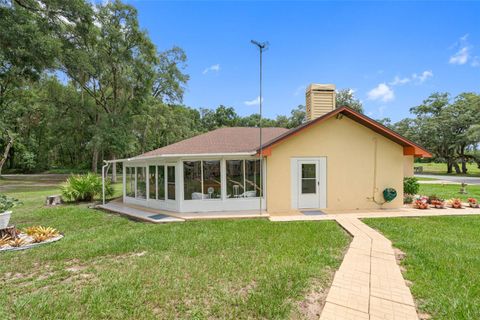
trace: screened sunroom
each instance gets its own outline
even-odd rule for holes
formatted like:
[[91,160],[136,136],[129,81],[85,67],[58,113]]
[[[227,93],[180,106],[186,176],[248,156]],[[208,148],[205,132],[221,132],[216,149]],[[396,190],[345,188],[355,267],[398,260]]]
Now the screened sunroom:
[[[261,160],[256,156],[242,157],[223,156],[225,157],[205,157],[166,159],[132,160],[123,162],[123,203],[132,204],[152,208],[172,211],[187,212],[250,210],[259,209],[265,177],[265,163],[261,171]],[[262,199],[262,207],[265,208],[265,199]]]
[[[128,205],[138,206],[160,210],[164,210],[180,212],[216,212],[239,211],[266,209],[265,202],[266,161],[261,159],[258,151],[259,145],[259,128],[249,128],[236,127],[217,129],[140,155],[132,158],[107,161],[105,168],[108,172],[108,165],[112,163],[121,163],[123,167],[123,204]],[[262,128],[264,141],[268,141],[279,136],[288,130],[283,128]]]

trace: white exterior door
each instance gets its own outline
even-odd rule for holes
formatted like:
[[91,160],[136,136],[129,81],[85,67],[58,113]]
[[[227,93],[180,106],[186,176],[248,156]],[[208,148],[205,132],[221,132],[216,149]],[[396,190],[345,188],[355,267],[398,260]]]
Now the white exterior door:
[[318,161],[299,161],[298,164],[299,191],[298,198],[299,204],[299,208],[318,208],[319,206],[319,174],[319,170]]
[[314,158],[292,159],[292,207],[299,209],[311,209],[326,208],[326,160],[325,156],[320,158]]

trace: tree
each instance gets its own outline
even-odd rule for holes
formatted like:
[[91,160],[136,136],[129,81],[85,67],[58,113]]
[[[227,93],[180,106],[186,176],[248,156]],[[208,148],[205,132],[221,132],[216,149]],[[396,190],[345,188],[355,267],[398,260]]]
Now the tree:
[[[452,103],[448,93],[433,93],[420,105],[409,109],[417,117],[414,119],[405,119],[394,125],[394,129],[400,133],[413,140],[418,142],[434,153],[436,159],[447,162],[447,172],[450,173],[455,169],[456,173],[466,173],[467,169],[466,165],[467,161],[475,161],[479,164],[480,160],[474,155],[468,153],[479,141],[471,133],[476,124],[480,123],[480,99],[478,95],[473,93],[463,93],[456,97]],[[458,160],[462,165],[461,169],[458,164]]]
[[386,117],[385,118],[379,119],[376,120],[376,121],[389,128],[392,128],[392,122],[390,118]]
[[225,127],[232,127],[236,125],[239,119],[238,115],[232,107],[228,107],[221,105],[215,109],[216,110],[200,108],[200,111],[202,127],[207,131],[210,131],[218,128]]
[[[0,0],[0,44],[0,108],[1,112],[0,117],[0,146],[4,147],[0,161],[0,175],[3,166],[14,148],[15,136],[20,126],[19,119],[25,106],[20,103],[33,82],[37,80],[43,71],[54,66],[59,47],[57,41],[52,41],[50,32],[46,25],[47,17],[35,15],[32,11],[25,8],[22,1],[14,1]],[[29,5],[36,6],[33,1],[29,1]]]
[[2,169],[8,157],[8,155],[12,146],[13,146],[14,141],[14,137],[12,133],[9,130],[5,129],[4,131],[4,135],[7,139],[3,154],[1,155],[0,162],[0,176],[1,178],[2,170]]
[[[150,96],[162,101],[166,100],[171,101],[180,99],[183,93],[182,85],[189,78],[178,68],[178,63],[184,62],[186,58],[182,50],[177,48],[159,54],[146,33],[139,28],[136,9],[131,6],[123,4],[119,0],[102,5],[96,6],[94,12],[94,24],[85,24],[85,28],[77,30],[74,37],[67,36],[63,38],[65,52],[64,57],[64,71],[84,92],[93,98],[97,107],[97,115],[93,118],[98,129],[90,144],[92,151],[92,170],[96,171],[99,154],[101,150],[110,154],[113,159],[125,152],[135,139],[131,118],[144,114],[147,109],[146,102]],[[113,170],[113,181],[115,178],[115,164]]]
[[288,120],[288,123],[287,128],[294,128],[300,125],[306,121],[306,110],[305,106],[299,104],[296,108],[291,111],[291,114]]
[[363,106],[360,100],[356,99],[354,95],[354,91],[351,89],[346,88],[348,89],[342,89],[337,91],[336,94],[336,106],[337,108],[345,106],[349,107],[354,110],[358,112],[363,113]]

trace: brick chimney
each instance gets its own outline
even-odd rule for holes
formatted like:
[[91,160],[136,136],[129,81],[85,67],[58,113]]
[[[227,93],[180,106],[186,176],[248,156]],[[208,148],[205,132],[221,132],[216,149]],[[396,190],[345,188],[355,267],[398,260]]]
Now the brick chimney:
[[312,120],[321,116],[335,109],[335,85],[331,84],[310,84],[306,90],[306,116],[308,121]]

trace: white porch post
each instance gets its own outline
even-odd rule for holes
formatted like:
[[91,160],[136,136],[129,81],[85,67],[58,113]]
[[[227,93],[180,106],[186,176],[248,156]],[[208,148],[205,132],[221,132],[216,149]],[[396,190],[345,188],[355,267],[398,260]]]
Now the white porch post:
[[123,202],[125,202],[126,194],[126,180],[127,168],[125,163],[123,163],[122,166],[122,183],[123,181],[122,188],[122,196]]
[[225,158],[222,158],[220,163],[221,183],[221,201],[225,201],[227,198],[227,184],[226,173],[227,169],[226,166],[226,162]]
[[102,204],[105,205],[105,176],[108,172],[108,168],[109,164],[107,161],[104,161],[105,164],[102,167]]
[[147,204],[150,199],[149,188],[150,190],[149,181],[149,165],[147,164],[145,164],[145,174],[146,190],[146,194],[145,199],[147,200]]

